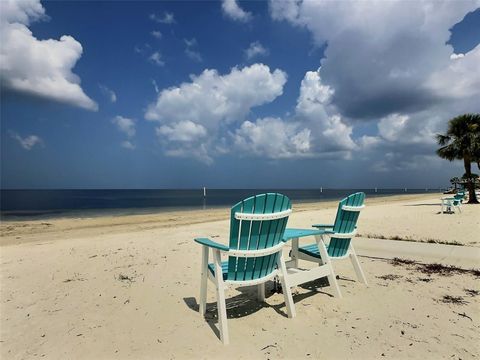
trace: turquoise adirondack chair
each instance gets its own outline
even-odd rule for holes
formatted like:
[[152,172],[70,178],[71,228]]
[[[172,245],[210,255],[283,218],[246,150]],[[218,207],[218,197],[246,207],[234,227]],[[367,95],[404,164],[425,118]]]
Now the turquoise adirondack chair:
[[462,203],[467,199],[467,195],[468,193],[464,191],[459,191],[457,194],[459,199],[461,200],[461,204]]
[[[347,197],[340,201],[338,207],[334,224],[318,224],[312,226],[322,231],[316,237],[317,242],[303,246],[298,246],[298,238],[292,245],[292,251],[291,255],[294,268],[298,266],[298,260],[304,260],[318,263],[321,265],[325,263],[329,264],[333,260],[342,259],[350,257],[359,281],[367,285],[368,284],[353,247],[352,240],[356,233],[358,219],[360,212],[364,207],[365,194],[362,192],[358,192]],[[341,296],[339,289],[334,276],[328,277],[332,282],[336,293]],[[331,275],[334,275],[332,268]],[[291,231],[287,228],[287,232]]]
[[[278,275],[283,286],[288,316],[295,317],[295,311],[290,287],[285,286],[286,268],[282,253],[282,249],[285,244],[282,240],[291,209],[291,202],[286,196],[276,193],[268,193],[250,197],[236,204],[231,210],[230,233],[229,246],[217,243],[207,238],[196,238],[195,241],[203,246],[202,257],[200,301],[200,315],[205,316],[208,279],[216,285],[218,317],[221,341],[225,344],[229,343],[225,297],[225,286],[239,286],[258,285],[258,299],[264,302],[265,294],[265,283]],[[213,263],[209,263],[209,253],[211,249],[213,256]],[[227,261],[221,261],[221,255],[229,256]]]
[[448,212],[454,212],[454,209],[457,208],[461,214],[461,205],[465,198],[465,193],[461,192],[456,193],[453,197],[445,198],[443,200],[443,205],[444,203]]

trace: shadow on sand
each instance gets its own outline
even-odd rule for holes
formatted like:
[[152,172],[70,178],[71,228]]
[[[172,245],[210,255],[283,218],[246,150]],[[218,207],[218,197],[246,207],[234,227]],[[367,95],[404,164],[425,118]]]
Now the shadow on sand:
[[[227,317],[229,319],[239,318],[250,315],[264,308],[272,308],[279,314],[284,317],[288,317],[284,301],[277,305],[272,305],[265,302],[259,302],[256,297],[257,295],[257,286],[249,286],[247,287],[240,287],[236,289],[242,293],[226,299]],[[300,294],[293,294],[293,298],[295,305],[314,295],[321,294],[331,297],[335,297],[332,294],[322,291],[322,287],[329,287],[328,278],[321,278],[298,286],[310,292]],[[207,303],[206,309],[205,320],[219,339],[220,333],[218,327],[218,315],[216,302]],[[277,284],[277,291],[272,280],[265,284],[265,296],[266,300],[274,294],[283,292]],[[187,297],[183,299],[188,308],[196,312],[199,312],[199,305],[196,298],[192,297]],[[339,280],[350,281],[356,281],[348,278],[338,277]]]

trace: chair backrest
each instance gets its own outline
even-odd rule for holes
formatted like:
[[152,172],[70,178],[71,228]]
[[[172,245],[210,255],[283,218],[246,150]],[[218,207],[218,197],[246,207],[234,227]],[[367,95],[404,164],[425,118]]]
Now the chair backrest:
[[333,230],[338,236],[332,235],[328,248],[328,254],[332,257],[340,257],[347,254],[351,239],[354,236],[357,222],[361,209],[364,207],[365,193],[359,191],[358,193],[352,194],[340,201],[338,206],[337,213],[334,225]]
[[[254,280],[271,274],[275,269],[282,245],[282,240],[291,208],[291,203],[288,197],[277,193],[267,193],[250,197],[238,203],[231,208],[230,239],[229,246],[230,250],[252,251],[252,256],[229,256],[227,280],[245,281]],[[280,247],[278,251],[264,256],[257,256],[261,252],[273,247]]]

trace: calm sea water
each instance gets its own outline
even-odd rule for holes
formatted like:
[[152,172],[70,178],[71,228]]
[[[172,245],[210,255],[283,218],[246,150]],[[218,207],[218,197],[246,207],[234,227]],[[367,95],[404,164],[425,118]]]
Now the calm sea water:
[[334,200],[339,200],[349,194],[359,191],[365,192],[367,197],[376,196],[438,192],[439,189],[382,189],[325,189],[317,189],[207,189],[207,196],[203,197],[203,189],[193,189],[191,190],[0,190],[0,207],[2,219],[20,219],[54,217],[99,216],[108,214],[119,215],[149,213],[177,209],[205,209],[224,206],[230,207],[239,201],[251,195],[267,192],[279,192],[285,194],[294,202],[312,202]]

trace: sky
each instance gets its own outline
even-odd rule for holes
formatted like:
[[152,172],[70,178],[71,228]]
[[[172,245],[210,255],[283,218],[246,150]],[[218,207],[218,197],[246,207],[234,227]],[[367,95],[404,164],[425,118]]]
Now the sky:
[[431,188],[447,186],[449,178],[463,175],[463,162],[449,162],[436,157],[435,134],[445,131],[448,120],[460,114],[480,111],[480,1],[234,1],[103,1],[77,1],[1,0],[0,5],[1,187],[5,189],[182,188],[374,188]]

